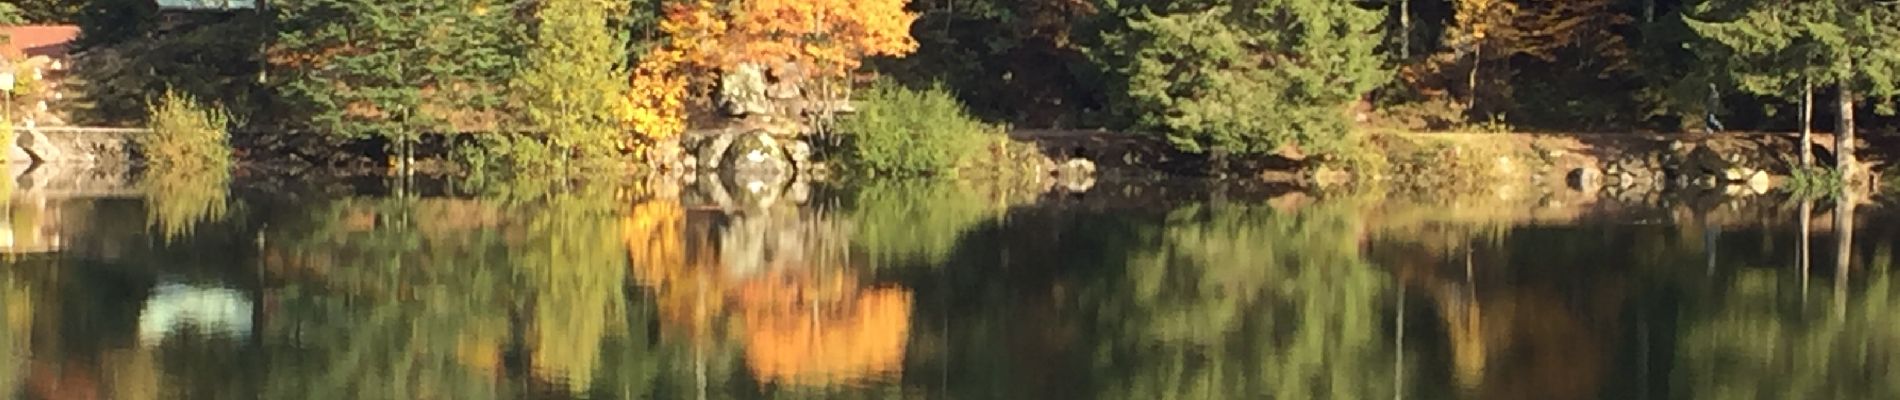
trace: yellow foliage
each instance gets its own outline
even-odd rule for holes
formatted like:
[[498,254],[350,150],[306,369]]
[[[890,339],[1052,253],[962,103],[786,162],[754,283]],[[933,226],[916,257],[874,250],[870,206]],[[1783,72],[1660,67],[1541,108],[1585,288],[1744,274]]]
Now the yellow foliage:
[[676,137],[685,131],[685,102],[687,94],[687,79],[679,69],[681,53],[674,49],[660,48],[645,57],[635,69],[631,81],[629,96],[623,100],[620,109],[620,116],[628,128],[639,134],[636,145]]
[[718,73],[747,63],[767,66],[794,65],[813,76],[824,78],[841,78],[860,67],[864,58],[874,56],[903,56],[915,51],[919,43],[908,33],[918,15],[905,10],[908,0],[700,0],[669,4],[660,26],[667,42],[646,55],[632,74],[632,90],[621,106],[620,118],[647,143],[673,138],[685,130],[684,102],[694,82],[708,82]]

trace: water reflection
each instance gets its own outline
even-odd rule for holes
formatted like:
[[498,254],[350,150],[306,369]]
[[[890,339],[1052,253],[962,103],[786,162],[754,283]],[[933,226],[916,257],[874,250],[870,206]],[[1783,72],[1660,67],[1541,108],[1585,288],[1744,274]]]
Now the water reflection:
[[42,196],[24,195],[9,198],[0,203],[6,205],[0,214],[0,255],[10,254],[14,255],[53,252],[60,250],[62,246],[60,211],[59,203]]
[[766,187],[547,182],[450,190],[378,182],[348,191],[225,191],[215,178],[191,194],[149,192],[131,197],[14,194],[6,215],[12,237],[57,238],[58,245],[0,255],[0,396],[31,398],[835,398],[1886,398],[1900,396],[1899,374],[1884,361],[1900,355],[1891,264],[1900,225],[1883,207],[1835,201],[1690,202],[1622,208],[1543,208],[1548,199],[1413,202],[1376,193],[1291,194],[1271,199],[1221,192],[1185,202],[1176,196],[1210,190],[1099,185],[1084,197],[954,182],[787,183]]

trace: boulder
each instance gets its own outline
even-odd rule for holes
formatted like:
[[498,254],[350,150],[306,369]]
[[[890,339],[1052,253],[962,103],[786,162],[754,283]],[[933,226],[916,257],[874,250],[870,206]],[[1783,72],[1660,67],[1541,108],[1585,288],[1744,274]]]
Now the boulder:
[[772,100],[768,93],[769,87],[764,67],[756,63],[742,63],[727,73],[720,76],[716,99],[721,109],[731,116],[758,115],[770,114],[772,110]]
[[1726,170],[1731,167],[1733,163],[1707,146],[1699,146],[1691,151],[1686,158],[1688,169],[1703,174],[1715,174]]
[[1567,182],[1572,189],[1588,192],[1593,191],[1602,186],[1602,173],[1593,168],[1585,167],[1572,170],[1566,177]]
[[23,150],[30,159],[36,163],[89,161],[91,160],[74,159],[62,151],[58,145],[52,142],[44,132],[28,127],[23,129],[16,129],[18,147]]
[[1085,158],[1072,158],[1059,165],[1056,171],[1056,176],[1064,178],[1072,178],[1091,177],[1095,176],[1097,168],[1095,163]]
[[1758,194],[1767,194],[1771,188],[1772,184],[1771,176],[1767,172],[1757,170],[1746,178],[1745,185]]

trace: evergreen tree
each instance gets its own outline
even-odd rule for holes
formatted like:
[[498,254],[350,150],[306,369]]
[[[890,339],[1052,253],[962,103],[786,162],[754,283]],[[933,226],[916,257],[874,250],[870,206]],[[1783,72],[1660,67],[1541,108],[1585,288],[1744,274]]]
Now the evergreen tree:
[[277,46],[273,49],[273,63],[286,73],[286,82],[277,88],[296,114],[306,116],[311,128],[343,138],[383,137],[399,143],[412,142],[424,133],[447,133],[496,130],[510,119],[504,108],[506,90],[502,90],[514,74],[521,50],[521,33],[514,11],[521,4],[511,0],[295,0],[274,4],[279,13]]
[[1107,3],[1116,17],[1125,18],[1126,25],[1105,31],[1106,47],[1098,54],[1108,72],[1126,86],[1120,105],[1138,127],[1161,132],[1175,145],[1189,152],[1267,153],[1287,144],[1322,151],[1340,148],[1346,131],[1345,106],[1390,78],[1376,49],[1380,44],[1379,25],[1383,17],[1379,11],[1363,9],[1349,2],[1305,0],[1236,1],[1202,0],[1196,1]]
[[1712,60],[1739,89],[1759,95],[1784,98],[1807,94],[1815,86],[1833,86],[1838,94],[1837,165],[1853,174],[1853,119],[1856,102],[1866,98],[1886,100],[1878,110],[1891,115],[1891,98],[1900,93],[1900,5],[1864,0],[1793,1],[1785,0],[1757,0],[1744,2],[1706,2],[1695,6],[1685,20],[1706,43],[1698,47],[1705,60]]

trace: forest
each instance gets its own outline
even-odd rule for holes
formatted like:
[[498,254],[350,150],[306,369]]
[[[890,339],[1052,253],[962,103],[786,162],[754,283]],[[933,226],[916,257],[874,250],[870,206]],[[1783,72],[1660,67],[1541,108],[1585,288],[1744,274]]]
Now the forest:
[[[1896,131],[1894,99],[1900,92],[1900,2],[1869,0],[1371,0],[1347,1],[1303,0],[875,0],[662,0],[611,2],[580,0],[279,0],[215,12],[166,10],[147,0],[22,0],[0,8],[0,24],[76,24],[81,27],[75,121],[108,125],[141,124],[146,101],[173,89],[230,110],[234,143],[334,163],[333,153],[378,156],[432,152],[484,164],[568,168],[650,157],[717,112],[737,70],[764,69],[771,85],[793,85],[796,97],[826,101],[852,98],[875,81],[898,82],[905,90],[947,92],[957,99],[943,114],[969,113],[982,126],[1028,129],[1101,129],[1160,137],[1184,153],[1257,154],[1286,150],[1346,154],[1361,150],[1365,131],[1555,132],[1859,131],[1878,136]],[[824,134],[833,114],[803,111]]]

